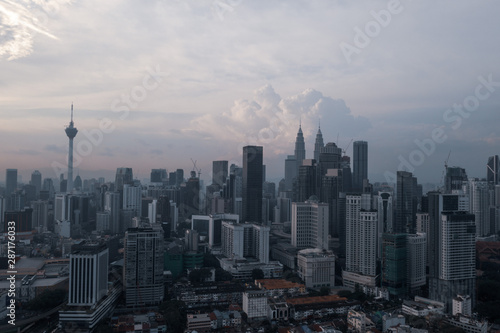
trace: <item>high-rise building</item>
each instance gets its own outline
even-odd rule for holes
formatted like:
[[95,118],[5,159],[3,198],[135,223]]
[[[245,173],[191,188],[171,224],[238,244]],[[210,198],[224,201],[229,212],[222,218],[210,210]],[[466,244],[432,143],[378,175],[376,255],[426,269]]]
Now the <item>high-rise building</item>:
[[407,250],[408,286],[411,292],[415,294],[418,289],[426,284],[426,269],[427,257],[426,253],[427,249],[427,238],[426,234],[422,233],[415,234],[407,234]]
[[134,216],[141,216],[142,212],[142,191],[141,187],[125,184],[123,187],[123,202],[122,209],[127,210],[134,210]]
[[378,215],[377,211],[371,208],[371,195],[367,193],[361,194],[350,194],[346,195],[346,268],[343,272],[343,276],[344,286],[352,288],[357,284],[366,286],[372,288],[376,286],[376,268],[377,246],[377,233]]
[[303,133],[301,127],[301,125],[299,125],[299,129],[297,133],[295,144],[295,148],[294,153],[297,165],[297,171],[302,164],[302,161],[306,158],[305,143]]
[[35,186],[36,192],[36,196],[38,199],[39,195],[39,194],[42,188],[42,177],[41,173],[37,170],[35,170],[31,175],[31,179],[30,184],[34,186]]
[[297,162],[295,155],[288,155],[286,159],[285,160],[285,191],[289,191],[293,190],[293,183],[297,177],[298,173]]
[[12,193],[16,191],[17,187],[17,182],[18,170],[16,169],[7,169],[6,172],[6,189],[5,193],[6,197],[9,197]]
[[133,180],[133,173],[132,168],[120,167],[121,168],[117,168],[116,172],[115,181],[115,191],[122,191],[125,184],[132,184]]
[[487,165],[487,178],[486,178],[488,182],[492,182],[495,186],[499,183],[500,177],[500,164],[499,157],[498,155],[494,155],[489,157]]
[[163,231],[159,225],[151,228],[129,228],[125,234],[124,253],[124,261],[123,274],[126,304],[130,307],[156,305],[162,302],[164,296],[163,273]]
[[322,133],[319,125],[318,130],[318,131],[316,135],[314,150],[314,159],[317,161],[319,161],[319,157],[321,150],[324,146],[324,143]]
[[312,196],[317,196],[317,165],[315,160],[307,159],[302,161],[302,164],[299,169],[298,177],[294,195],[294,202],[303,202],[307,200]]
[[175,173],[176,173],[175,179],[176,181],[175,185],[178,187],[184,182],[184,170],[182,169],[177,169]]
[[108,286],[108,277],[109,251],[106,245],[102,243],[84,243],[72,246],[72,251],[70,255],[69,280],[69,288],[68,305],[83,306],[90,306],[95,305],[107,294]]
[[418,193],[417,181],[416,177],[413,177],[412,173],[404,171],[397,171],[397,188],[396,195],[397,193],[396,206],[396,219],[394,224],[393,232],[398,233],[415,233],[416,229],[416,217],[418,202],[417,192]]
[[269,237],[270,227],[247,223],[239,224],[237,223],[222,221],[222,235],[221,239],[222,247],[222,253],[229,258],[245,258],[249,257],[257,259],[263,263],[269,263]]
[[324,203],[319,203],[316,197],[316,200],[312,199],[302,202],[296,202],[292,203],[292,216],[291,235],[292,233],[291,244],[294,246],[302,249],[309,248],[316,248],[324,250],[328,250],[328,228],[329,224],[328,217],[329,215],[328,204]]
[[407,257],[408,253],[407,248],[407,234],[385,233],[384,232],[382,240],[382,286],[388,289],[388,290],[391,295],[398,296],[406,295],[408,291],[408,261]]
[[305,283],[306,288],[317,288],[326,287],[330,288],[335,286],[335,255],[330,251],[314,248],[316,249],[306,249],[300,250],[297,254],[297,259],[298,273],[300,277]]
[[368,178],[368,143],[365,141],[355,141],[353,144],[353,188],[358,191],[362,190],[363,184],[363,180]]
[[180,189],[181,203],[179,207],[180,213],[183,218],[188,219],[194,214],[195,215],[200,213],[200,181],[198,177],[196,177],[196,172],[191,170],[191,177],[185,182],[180,185]]
[[468,180],[467,175],[465,169],[458,167],[446,167],[445,186],[445,194],[456,194],[462,192],[463,186]]
[[120,224],[120,211],[122,204],[120,201],[120,193],[116,192],[109,192],[109,191],[105,193],[104,204],[104,211],[109,213],[110,225],[110,231],[113,233],[120,233],[125,231],[124,226]]
[[221,161],[213,161],[212,164],[212,183],[218,185],[221,189],[224,184],[225,183],[228,176],[228,161],[224,160],[219,160]]
[[31,208],[33,209],[32,226],[34,228],[40,233],[47,231],[48,223],[48,201],[47,201],[37,200],[39,201],[35,201],[31,202]]
[[488,182],[484,180],[480,180],[476,178],[470,178],[468,186],[468,193],[470,201],[470,205],[468,211],[475,215],[475,219],[477,236],[486,236],[492,233],[490,219],[490,190]]
[[[328,203],[329,209],[329,224],[328,233],[333,237],[338,237],[340,232],[340,219],[338,215],[338,205],[339,193],[347,191],[344,188],[344,182],[346,175],[344,173],[345,169],[328,169],[326,174],[322,177],[322,181],[320,191],[320,202]],[[350,179],[350,174],[346,176],[349,177]]]
[[167,181],[168,178],[166,169],[152,169],[151,171],[150,178],[150,182],[153,183],[160,183],[166,181]]
[[441,251],[438,251],[438,273],[436,278],[430,280],[429,293],[430,298],[444,303],[448,312],[452,312],[452,300],[459,295],[470,295],[473,308],[475,305],[475,280],[476,276],[475,263],[475,247],[476,227],[473,214],[461,211],[446,211],[441,213],[441,218],[439,230],[439,247]]
[[243,216],[242,220],[245,222],[251,222],[262,223],[262,202],[263,180],[262,169],[263,161],[263,146],[245,146],[243,149],[243,171],[242,188]]
[[66,127],[65,132],[69,139],[69,143],[68,166],[68,178],[67,183],[66,192],[72,192],[73,188],[73,140],[76,136],[78,132],[77,128],[75,126],[74,128],[73,115],[73,103],[71,106],[71,119],[68,127]]

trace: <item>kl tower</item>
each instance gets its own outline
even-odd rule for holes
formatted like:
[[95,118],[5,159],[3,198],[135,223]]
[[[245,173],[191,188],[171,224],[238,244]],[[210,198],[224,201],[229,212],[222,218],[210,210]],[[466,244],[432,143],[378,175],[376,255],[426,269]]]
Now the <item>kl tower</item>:
[[73,188],[73,140],[75,136],[76,136],[78,131],[76,127],[74,127],[73,116],[73,103],[71,106],[71,120],[68,127],[66,127],[65,132],[69,139],[69,143],[68,166],[68,173],[67,188],[66,192],[68,193],[72,192]]

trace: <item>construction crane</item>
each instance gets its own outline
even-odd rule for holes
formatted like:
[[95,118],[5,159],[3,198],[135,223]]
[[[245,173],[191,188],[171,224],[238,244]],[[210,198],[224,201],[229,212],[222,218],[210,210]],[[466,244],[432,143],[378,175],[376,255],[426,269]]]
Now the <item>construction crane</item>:
[[191,158],[191,160],[193,164],[193,173],[195,170],[198,174],[198,178],[200,178],[201,173],[201,169],[198,169],[196,166],[197,159],[196,161]]
[[351,139],[351,140],[345,149],[342,150],[344,156],[345,154],[346,156],[346,152],[348,148],[349,148],[353,141],[353,139]]

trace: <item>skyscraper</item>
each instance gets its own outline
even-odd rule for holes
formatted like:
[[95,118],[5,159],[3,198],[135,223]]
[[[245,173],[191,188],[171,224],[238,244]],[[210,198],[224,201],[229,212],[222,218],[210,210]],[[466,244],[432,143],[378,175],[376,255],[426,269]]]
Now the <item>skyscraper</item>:
[[36,196],[38,199],[40,191],[42,187],[42,177],[41,173],[37,170],[35,170],[31,175],[31,179],[30,184],[36,187]]
[[85,241],[81,244],[72,246],[72,252],[70,255],[69,288],[68,305],[85,306],[89,306],[96,305],[103,296],[107,295],[108,285],[108,264],[109,250],[105,244],[87,243]]
[[152,228],[129,228],[125,234],[124,253],[124,261],[123,274],[126,304],[131,307],[140,306],[155,305],[161,303],[164,295],[163,276],[163,231],[159,225]]
[[69,139],[69,143],[68,164],[68,178],[67,183],[66,192],[72,192],[73,188],[73,140],[77,134],[78,131],[76,127],[74,127],[73,116],[73,103],[71,106],[71,119],[68,127],[66,127],[65,132]]
[[441,213],[441,220],[439,234],[439,259],[438,278],[430,280],[430,298],[445,303],[447,312],[451,312],[452,308],[452,300],[458,295],[467,295],[471,296],[472,306],[475,306],[475,280],[476,276],[475,263],[475,241],[476,233],[475,228],[474,215],[467,212],[460,211],[448,212]]
[[326,250],[328,250],[328,227],[329,221],[328,204],[324,203],[320,203],[316,200],[308,200],[304,202],[296,202],[292,203],[292,221],[291,225],[292,231],[291,245],[302,249],[307,248],[316,248]]
[[314,159],[317,161],[319,161],[319,157],[321,150],[324,146],[324,143],[322,133],[319,125],[318,130],[318,131],[316,135],[314,150]]
[[221,189],[223,185],[225,183],[228,176],[228,161],[224,160],[219,160],[221,161],[213,161],[212,174],[212,183],[218,185]]
[[407,248],[407,234],[403,233],[384,233],[382,242],[382,286],[387,288],[390,294],[396,296],[405,295],[408,291],[408,275],[407,268],[408,262],[407,257],[408,253]]
[[462,185],[467,182],[468,178],[465,169],[458,167],[446,167],[445,186],[445,193],[448,194],[456,193],[462,191]]
[[263,169],[262,167],[263,163],[263,146],[245,146],[243,149],[243,171],[242,188],[243,216],[242,220],[245,222],[254,222],[261,223],[262,219],[262,211]]
[[353,144],[353,187],[358,191],[363,188],[363,180],[368,178],[368,143],[365,141],[355,141]]
[[294,153],[297,165],[297,171],[302,164],[302,161],[306,158],[305,143],[303,133],[301,127],[301,125],[299,125],[299,129],[296,138],[295,145],[295,149]]
[[17,189],[17,176],[18,170],[16,169],[7,169],[6,172],[6,190],[5,194],[7,198],[8,197]]
[[487,165],[487,181],[492,183],[496,185],[499,183],[500,177],[500,163],[498,154],[493,156],[489,157]]
[[415,233],[416,229],[416,217],[418,200],[417,195],[418,190],[416,177],[413,177],[412,173],[404,171],[397,171],[397,185],[396,216],[393,232],[398,233]]
[[131,168],[119,167],[121,168],[117,168],[115,179],[115,191],[122,191],[123,189],[124,184],[131,184],[133,181],[133,173],[132,168]]

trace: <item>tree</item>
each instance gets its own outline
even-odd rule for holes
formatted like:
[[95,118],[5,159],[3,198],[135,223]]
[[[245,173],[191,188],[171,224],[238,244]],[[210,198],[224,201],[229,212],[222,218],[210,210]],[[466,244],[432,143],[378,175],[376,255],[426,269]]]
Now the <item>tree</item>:
[[186,317],[186,306],[184,302],[177,300],[169,300],[162,303],[159,308],[163,314],[165,318],[167,324],[167,328],[168,332],[177,333],[183,333],[186,326],[187,315]]
[[232,274],[228,272],[221,268],[216,268],[215,273],[215,280],[218,281],[231,281],[233,278]]
[[264,279],[265,276],[263,271],[261,270],[263,269],[256,268],[252,270],[252,279],[255,280],[260,279]]
[[201,268],[203,269],[195,269],[190,272],[189,276],[189,280],[193,283],[199,283],[204,281],[211,276],[211,272],[210,269],[206,268]]
[[324,296],[329,295],[330,292],[330,288],[328,287],[321,287],[319,294],[320,296]]

